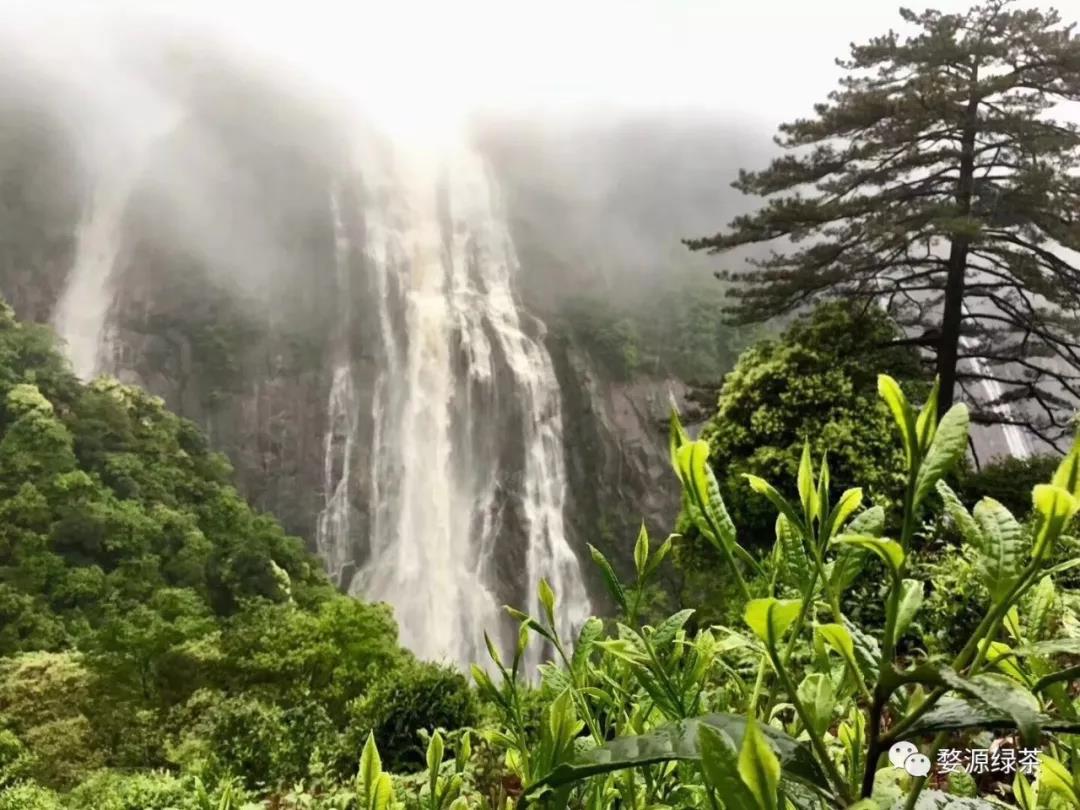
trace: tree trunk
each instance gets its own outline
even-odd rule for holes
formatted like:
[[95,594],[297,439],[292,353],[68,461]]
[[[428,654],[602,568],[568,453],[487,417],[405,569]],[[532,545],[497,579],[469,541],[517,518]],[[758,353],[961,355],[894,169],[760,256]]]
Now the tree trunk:
[[[939,381],[938,420],[944,415],[954,403],[959,345],[960,341],[970,236],[954,236],[951,243],[946,282],[941,335],[937,355],[937,370]],[[974,183],[975,143],[978,124],[979,97],[977,93],[978,85],[978,62],[972,65],[971,92],[966,111],[961,143],[961,153],[956,195],[957,215],[965,218],[970,214]]]

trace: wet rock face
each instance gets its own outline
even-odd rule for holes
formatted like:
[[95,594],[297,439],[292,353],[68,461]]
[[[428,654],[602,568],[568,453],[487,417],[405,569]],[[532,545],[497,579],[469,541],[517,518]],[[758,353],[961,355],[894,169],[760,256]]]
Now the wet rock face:
[[567,510],[572,541],[578,549],[590,543],[598,547],[621,571],[632,571],[633,546],[642,520],[653,536],[666,536],[680,507],[679,491],[668,461],[666,422],[672,397],[683,409],[689,389],[684,382],[673,378],[639,378],[628,381],[611,380],[589,357],[587,352],[564,338],[555,337],[549,343],[563,394],[566,425],[566,453],[569,483]]
[[[170,408],[197,423],[234,466],[238,488],[256,507],[274,513],[289,531],[315,545],[319,516],[326,504],[328,410],[337,344],[345,339],[358,412],[350,464],[353,480],[347,513],[355,550],[350,570],[338,571],[343,587],[368,558],[374,516],[371,501],[376,424],[371,412],[384,359],[380,354],[379,295],[365,260],[366,236],[359,182],[280,137],[234,125],[216,128],[199,119],[186,122],[153,150],[151,163],[123,213],[122,238],[112,270],[113,302],[108,314],[101,368],[163,397]],[[544,331],[556,314],[545,301],[529,298],[527,280],[548,270],[523,258],[516,280],[522,333],[547,347],[558,382],[566,479],[564,521],[569,545],[592,577],[585,544],[592,542],[626,570],[641,519],[656,533],[665,533],[678,509],[677,490],[667,466],[664,424],[670,394],[683,398],[686,389],[678,380],[648,377],[616,380],[567,335]],[[452,414],[468,413],[479,429],[452,431],[464,437],[454,453],[486,461],[479,472],[497,479],[489,501],[474,517],[475,529],[498,538],[490,563],[497,601],[520,604],[531,590],[527,549],[529,506],[522,494],[530,449],[521,425],[547,414],[528,414],[528,402],[515,392],[517,374],[488,323],[494,379],[484,384],[467,384],[468,345],[460,334],[451,339],[451,363],[459,365]],[[69,187],[56,183],[44,201],[31,202],[44,168],[59,158],[35,158],[24,143],[0,158],[0,193],[25,216],[48,223],[48,231],[23,233],[0,267],[0,289],[23,318],[49,322],[72,262],[82,201]],[[341,310],[334,224],[327,189],[343,179],[342,216],[349,241],[347,306],[353,314],[343,339],[333,315]],[[0,231],[7,240],[16,222],[0,209]],[[392,312],[393,330],[404,332],[400,310]],[[216,171],[205,173],[205,155],[216,155]],[[383,491],[402,485],[391,475]],[[11,169],[22,160],[33,168]]]

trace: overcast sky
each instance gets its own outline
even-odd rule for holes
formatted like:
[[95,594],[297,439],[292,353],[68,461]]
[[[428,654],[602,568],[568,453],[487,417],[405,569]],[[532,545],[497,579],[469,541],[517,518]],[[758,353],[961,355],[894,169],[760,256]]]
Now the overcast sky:
[[[0,25],[41,46],[64,40],[100,41],[102,27],[121,19],[127,29],[142,29],[151,18],[173,32],[191,26],[193,43],[210,38],[199,31],[217,31],[241,53],[251,51],[287,65],[289,74],[338,91],[394,127],[411,130],[431,128],[478,108],[515,112],[578,113],[584,110],[696,110],[721,112],[766,126],[805,113],[833,87],[839,72],[832,60],[845,54],[849,43],[902,26],[893,0],[441,0],[253,2],[70,0],[0,0]],[[1067,20],[1080,19],[1080,0],[1056,3]],[[965,10],[971,0],[938,0],[932,5],[943,10]]]

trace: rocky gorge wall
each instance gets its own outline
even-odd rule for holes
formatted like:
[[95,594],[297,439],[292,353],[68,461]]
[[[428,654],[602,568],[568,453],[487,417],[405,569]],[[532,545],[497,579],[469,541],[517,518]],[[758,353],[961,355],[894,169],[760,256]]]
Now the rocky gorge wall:
[[[327,443],[333,431],[326,408],[334,373],[330,360],[343,293],[352,315],[347,337],[355,398],[367,414],[379,381],[379,294],[364,259],[366,237],[355,167],[337,131],[307,109],[284,107],[275,95],[224,86],[196,99],[178,125],[155,144],[122,216],[121,238],[109,279],[112,296],[100,368],[160,395],[172,409],[199,424],[235,467],[238,485],[247,498],[315,547],[319,516],[327,506]],[[550,294],[571,279],[592,288],[597,275],[618,286],[620,261],[652,240],[650,263],[671,253],[666,234],[639,233],[635,245],[588,261],[597,245],[564,242],[536,199],[520,192],[528,177],[515,176],[513,162],[491,149],[495,177],[503,185],[522,264],[516,284],[520,307],[548,324],[544,341],[558,382],[566,479],[565,534],[580,560],[587,543],[595,544],[625,569],[641,519],[657,534],[667,533],[678,508],[678,493],[667,462],[665,421],[671,399],[685,407],[689,386],[668,368],[638,369],[627,378],[559,319],[568,297]],[[36,154],[23,142],[6,142],[0,152],[0,176],[7,204],[0,219],[6,259],[0,269],[0,289],[22,318],[50,322],[71,266],[80,223],[87,210],[90,183],[69,182],[56,165],[77,162],[77,153],[66,151],[62,127],[57,132],[52,154]],[[375,423],[362,418],[350,462],[357,483],[347,508],[351,535],[366,539],[374,522],[370,499]],[[344,294],[336,284],[335,229],[330,193],[335,183],[347,190],[342,197],[352,283]],[[510,485],[497,489],[488,510],[503,535],[521,535],[525,520],[522,503]],[[506,550],[494,562],[506,602],[525,590],[522,561]],[[501,455],[507,480],[515,475],[521,451],[498,423],[490,425],[491,436],[505,443]],[[632,230],[652,212],[615,210],[604,227]],[[19,230],[17,216],[48,223],[48,232]],[[557,214],[573,219],[573,201],[555,198]]]

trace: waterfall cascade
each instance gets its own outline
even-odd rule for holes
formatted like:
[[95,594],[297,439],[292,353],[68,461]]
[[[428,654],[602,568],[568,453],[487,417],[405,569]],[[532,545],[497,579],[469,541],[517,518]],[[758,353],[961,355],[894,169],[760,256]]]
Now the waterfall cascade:
[[[518,263],[505,218],[481,158],[463,147],[444,160],[411,160],[397,153],[392,164],[364,167],[364,257],[377,310],[379,370],[371,403],[372,436],[368,493],[371,537],[358,539],[367,552],[349,592],[393,604],[404,643],[422,657],[465,663],[484,659],[483,633],[498,634],[504,600],[536,611],[535,585],[545,576],[560,599],[561,632],[568,636],[591,610],[579,565],[566,540],[563,517],[566,484],[560,394],[540,322],[520,312],[511,288]],[[326,447],[327,507],[320,522],[320,547],[333,572],[355,558],[356,541],[347,528],[349,474],[335,473],[349,457],[356,427],[340,409],[354,397],[347,364],[335,371]],[[498,557],[518,552],[523,591],[510,598],[495,569]],[[508,531],[507,504],[516,504],[522,531]]]
[[99,184],[78,228],[76,256],[68,281],[54,311],[53,325],[61,339],[65,342],[73,370],[80,379],[90,379],[102,370],[102,365],[109,353],[107,342],[107,317],[112,301],[112,292],[109,280],[122,243],[121,233],[122,221],[132,184],[123,178],[112,182]]

